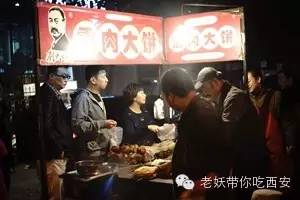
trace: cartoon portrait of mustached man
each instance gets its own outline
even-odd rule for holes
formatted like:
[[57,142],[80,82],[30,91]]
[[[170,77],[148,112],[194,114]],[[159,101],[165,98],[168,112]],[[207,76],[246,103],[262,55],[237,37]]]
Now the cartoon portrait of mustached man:
[[57,6],[52,6],[48,11],[48,29],[51,36],[53,40],[50,48],[47,55],[47,61],[50,62],[56,62],[63,61],[65,56],[64,50],[65,52],[68,48],[69,44],[69,40],[67,35],[66,34],[66,17],[64,12],[63,9]]

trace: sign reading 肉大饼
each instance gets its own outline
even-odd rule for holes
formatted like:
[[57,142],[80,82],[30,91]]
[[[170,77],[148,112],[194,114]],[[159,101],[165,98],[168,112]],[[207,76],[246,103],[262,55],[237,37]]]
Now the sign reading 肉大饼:
[[89,9],[79,8],[71,6],[56,5],[43,3],[38,3],[38,23],[40,52],[39,61],[40,65],[62,65],[107,64],[159,64],[163,62],[162,43],[162,18],[158,17],[116,12],[110,11]]
[[39,65],[80,65],[107,64],[111,65],[136,64],[176,64],[210,62],[240,60],[244,60],[244,34],[241,27],[243,17],[243,13],[241,9],[234,9],[215,12],[211,12],[167,18],[164,20],[160,17],[150,16],[93,9],[81,8],[70,6],[42,3],[38,3],[38,20],[39,42],[40,51],[39,60]]
[[165,45],[166,59],[169,64],[177,64],[199,62],[214,62],[219,61],[242,60],[244,57],[243,49],[244,49],[243,35],[241,28],[242,13],[240,9],[234,9],[223,11],[202,13],[169,18],[165,19],[164,27],[165,33]]

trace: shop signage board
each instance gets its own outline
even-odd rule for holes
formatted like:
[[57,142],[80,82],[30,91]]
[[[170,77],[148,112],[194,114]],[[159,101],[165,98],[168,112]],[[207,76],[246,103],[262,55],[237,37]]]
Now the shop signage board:
[[161,64],[163,61],[163,34],[162,30],[163,20],[161,17],[148,16],[135,14],[93,9],[81,8],[72,6],[58,5],[43,3],[37,3],[38,13],[38,22],[39,44],[40,48],[39,57],[39,65],[82,65],[105,64]]
[[39,56],[39,64],[44,66],[55,65],[96,65],[94,64],[115,65],[146,64],[175,64],[196,63],[240,60],[244,60],[244,34],[242,28],[243,13],[241,9],[235,9],[172,17],[164,19],[160,17],[141,15],[136,14],[84,8],[72,6],[50,4],[42,2],[37,4],[38,12]]
[[224,61],[239,60],[243,60],[244,56],[243,50],[244,44],[243,34],[241,28],[242,12],[238,9],[224,11],[212,12],[188,15],[177,17],[166,18],[164,23],[165,37],[165,43],[166,61],[170,64],[195,63]]

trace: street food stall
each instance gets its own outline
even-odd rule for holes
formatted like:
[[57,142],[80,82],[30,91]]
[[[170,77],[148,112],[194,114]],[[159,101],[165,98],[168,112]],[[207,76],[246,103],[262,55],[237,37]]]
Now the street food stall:
[[[105,65],[128,65],[135,64],[142,65],[153,64],[161,66],[166,65],[237,60],[244,60],[244,52],[243,15],[242,8],[166,18],[102,10],[89,9],[62,5],[56,5],[45,3],[37,3],[37,33],[38,67],[48,66]],[[123,144],[119,146],[112,146],[108,154],[108,158],[105,162],[95,161],[85,161],[77,162],[74,171],[70,171],[61,176],[64,180],[66,187],[65,196],[82,199],[99,199],[99,197],[114,199],[172,199],[171,159],[175,143],[174,138],[165,138],[161,143],[156,143],[151,146],[143,146]],[[55,20],[54,11],[60,14],[64,20],[61,24]],[[60,31],[64,33],[56,39],[55,34]],[[43,138],[42,127],[40,133],[41,144],[43,144]]]
[[[73,198],[84,199],[96,199],[100,196],[105,199],[131,199],[139,197],[138,199],[172,199],[172,188],[173,182],[171,179],[171,158],[175,143],[172,141],[164,141],[160,143],[150,146],[122,145],[119,147],[112,148],[107,162],[89,161],[84,161],[87,167],[83,166],[79,166],[76,170],[65,173],[62,177],[65,181],[66,191],[65,195]],[[98,166],[93,168],[92,166]],[[157,194],[162,194],[158,196]]]

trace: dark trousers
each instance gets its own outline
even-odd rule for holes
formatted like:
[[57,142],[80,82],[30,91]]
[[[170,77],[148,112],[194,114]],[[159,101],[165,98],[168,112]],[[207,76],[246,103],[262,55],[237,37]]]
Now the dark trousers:
[[[260,159],[251,161],[247,160],[241,160],[237,161],[235,166],[233,170],[233,176],[236,177],[240,178],[244,176],[244,177],[248,177],[252,179],[254,177],[266,177],[268,173],[268,168],[269,164],[268,159]],[[238,188],[234,190],[234,195],[236,200],[251,200],[252,194],[257,188],[251,187],[247,188]]]

